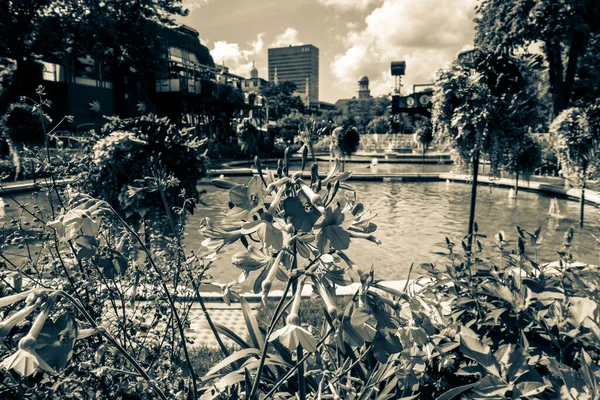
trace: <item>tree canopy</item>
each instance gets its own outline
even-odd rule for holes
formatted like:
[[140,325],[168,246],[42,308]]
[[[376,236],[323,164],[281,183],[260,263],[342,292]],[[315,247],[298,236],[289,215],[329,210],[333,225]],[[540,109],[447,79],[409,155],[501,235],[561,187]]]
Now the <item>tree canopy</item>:
[[600,3],[595,0],[567,0],[563,1],[545,0],[518,0],[514,1],[494,0],[483,0],[476,9],[480,18],[476,18],[476,33],[475,44],[480,48],[493,51],[513,51],[525,49],[532,44],[540,44],[548,65],[548,73],[553,99],[554,115],[557,115],[571,104],[578,64],[588,48],[591,37],[600,31]]
[[300,97],[293,94],[296,90],[296,86],[293,82],[285,81],[278,84],[272,82],[268,82],[260,87],[260,94],[266,97],[269,109],[269,119],[274,120],[278,120],[295,111],[304,112],[304,105]]

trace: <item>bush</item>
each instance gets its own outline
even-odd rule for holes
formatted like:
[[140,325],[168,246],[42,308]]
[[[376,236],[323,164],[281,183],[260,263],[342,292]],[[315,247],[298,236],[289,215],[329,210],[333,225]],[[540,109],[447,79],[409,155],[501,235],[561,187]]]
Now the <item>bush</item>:
[[360,143],[360,135],[354,126],[347,129],[337,128],[332,132],[333,139],[334,153],[342,156],[343,157],[349,157],[357,151],[359,147]]
[[197,137],[194,130],[181,129],[171,124],[167,118],[160,118],[154,115],[147,115],[139,117],[121,120],[117,118],[110,118],[108,123],[102,128],[101,135],[91,150],[90,157],[92,162],[90,166],[93,179],[86,179],[90,184],[90,194],[106,200],[115,208],[122,211],[126,216],[140,215],[147,212],[164,214],[164,207],[154,182],[159,174],[165,174],[169,177],[166,195],[170,206],[182,206],[180,194],[185,189],[186,197],[190,202],[185,205],[193,211],[194,201],[198,199],[197,183],[206,172],[206,140]]

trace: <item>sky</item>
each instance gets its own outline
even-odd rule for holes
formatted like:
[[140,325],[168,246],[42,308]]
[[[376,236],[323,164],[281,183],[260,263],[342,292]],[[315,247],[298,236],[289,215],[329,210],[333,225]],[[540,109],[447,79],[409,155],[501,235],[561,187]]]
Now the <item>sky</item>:
[[359,77],[369,76],[371,93],[375,96],[391,94],[395,82],[390,73],[390,62],[406,60],[406,74],[402,79],[402,94],[412,93],[413,84],[432,83],[438,70],[447,67],[460,51],[473,48],[475,7],[477,0],[182,0],[190,10],[189,16],[178,18],[178,22],[188,25],[199,31],[202,44],[208,47],[215,62],[229,67],[231,72],[248,78],[254,61],[261,77],[267,79],[267,48],[310,43],[320,49],[319,66],[319,99],[330,103],[355,96]]

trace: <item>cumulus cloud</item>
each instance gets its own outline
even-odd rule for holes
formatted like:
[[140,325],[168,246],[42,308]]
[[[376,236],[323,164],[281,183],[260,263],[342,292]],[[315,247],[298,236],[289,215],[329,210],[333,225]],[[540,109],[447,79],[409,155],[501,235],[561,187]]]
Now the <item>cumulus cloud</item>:
[[270,47],[283,47],[291,45],[294,46],[303,44],[303,42],[299,40],[298,35],[298,31],[293,28],[289,27],[281,34],[276,36],[274,41]]
[[359,31],[351,30],[344,39],[345,51],[336,55],[330,67],[339,85],[347,85],[355,82],[361,75],[369,75],[373,95],[390,93],[393,83],[389,70],[391,61],[405,60],[407,64],[406,75],[403,79],[404,86],[403,93],[412,92],[412,84],[432,82],[437,71],[450,63],[457,53],[472,46],[474,33],[475,0],[446,0],[442,2],[438,0],[384,0],[382,4],[371,12],[365,19],[365,28]]
[[332,6],[339,9],[343,10],[347,10],[356,9],[362,10],[366,9],[369,5],[382,2],[380,0],[317,0],[322,4],[328,6]]
[[263,38],[265,34],[261,33],[257,35],[256,39],[248,44],[248,48],[243,48],[237,43],[231,43],[224,41],[218,41],[214,42],[213,47],[210,52],[216,64],[224,64],[228,67],[230,72],[243,76],[249,76],[250,69],[252,68],[252,62],[262,53],[264,46]]

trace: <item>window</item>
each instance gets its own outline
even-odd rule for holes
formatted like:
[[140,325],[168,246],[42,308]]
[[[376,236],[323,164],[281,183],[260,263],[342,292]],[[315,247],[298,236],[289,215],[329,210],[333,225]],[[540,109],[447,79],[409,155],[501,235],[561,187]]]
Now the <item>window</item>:
[[47,81],[64,82],[64,68],[60,64],[46,62],[42,62],[43,66],[43,79]]
[[249,82],[247,81],[245,81],[244,84],[245,87],[249,87]]
[[253,86],[256,87],[258,86],[258,81],[256,80],[253,81]]
[[106,76],[110,76],[110,71],[106,68],[101,67],[97,61],[89,55],[85,57],[80,57],[75,61],[74,70],[74,82],[78,84],[106,88],[112,88],[112,83],[106,80]]

